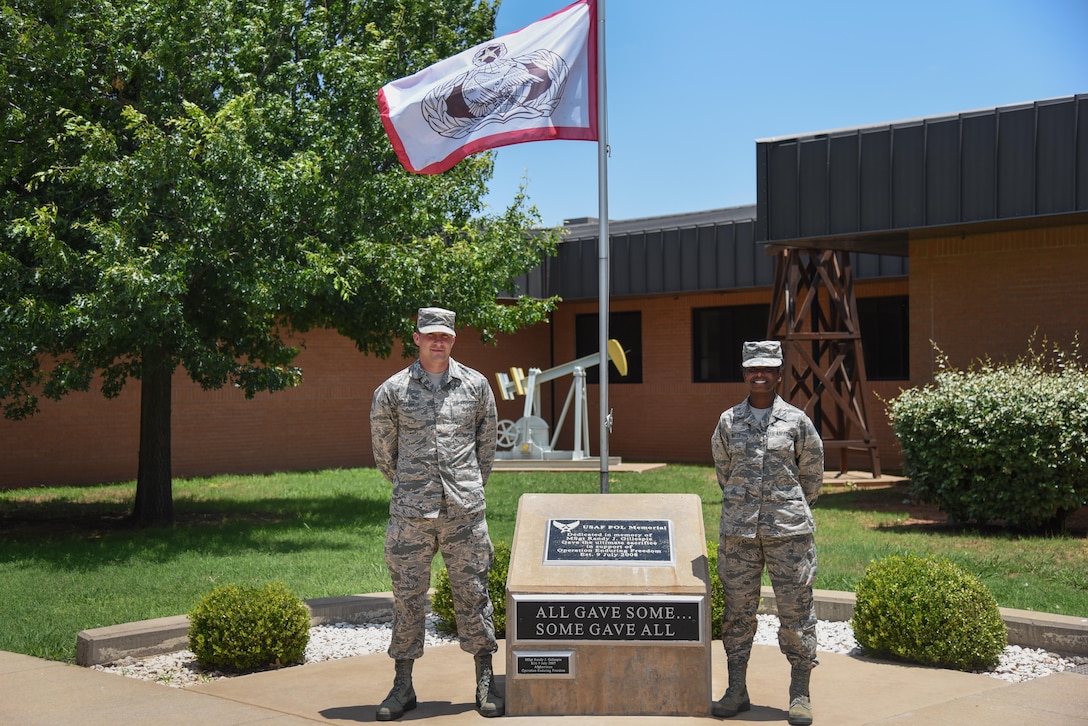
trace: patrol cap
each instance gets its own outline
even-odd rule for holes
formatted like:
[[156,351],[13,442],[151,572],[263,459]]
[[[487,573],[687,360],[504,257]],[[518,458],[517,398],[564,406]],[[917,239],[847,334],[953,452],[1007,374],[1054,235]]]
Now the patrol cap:
[[779,341],[767,340],[769,341],[757,341],[743,342],[742,367],[778,367],[783,366],[782,349]]
[[456,336],[454,328],[455,318],[455,312],[437,307],[423,307],[418,310],[417,323],[417,331],[424,334],[440,332]]

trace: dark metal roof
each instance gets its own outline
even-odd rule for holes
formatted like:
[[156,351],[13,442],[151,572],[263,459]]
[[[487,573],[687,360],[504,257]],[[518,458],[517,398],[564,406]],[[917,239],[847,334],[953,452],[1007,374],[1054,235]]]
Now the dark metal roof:
[[[754,219],[756,209],[754,204],[742,206],[630,219],[609,221],[609,238],[633,232],[644,232],[685,228],[719,224],[738,221],[750,221]],[[591,216],[575,219],[565,220],[563,226],[569,233],[566,239],[596,239],[599,231],[599,219]]]
[[[724,290],[773,285],[774,259],[755,238],[755,206],[748,205],[695,212],[609,222],[610,254],[610,297]],[[538,297],[560,295],[565,301],[599,297],[598,219],[582,218],[565,222],[568,233],[559,247],[558,255],[517,281],[518,292]],[[902,258],[863,254],[851,256],[856,278],[907,275],[907,261]]]
[[[773,284],[774,260],[754,244],[754,206],[745,206],[692,213],[610,222],[610,294],[621,296],[688,292]],[[594,222],[569,225],[570,233],[561,244],[558,268],[558,293],[564,300],[599,296],[598,243],[599,226]]]
[[1074,96],[951,115],[757,141],[757,240],[777,244],[907,255],[910,238],[964,227],[1056,224],[1088,217],[1088,93]]

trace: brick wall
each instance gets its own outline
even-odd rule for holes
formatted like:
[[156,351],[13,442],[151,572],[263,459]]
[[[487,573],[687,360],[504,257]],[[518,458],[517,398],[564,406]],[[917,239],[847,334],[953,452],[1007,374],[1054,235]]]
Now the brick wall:
[[[331,331],[315,331],[305,335],[305,348],[296,361],[304,370],[304,382],[298,388],[248,399],[232,388],[204,392],[181,371],[174,379],[172,434],[172,467],[175,478],[223,473],[251,473],[373,465],[369,429],[369,411],[373,390],[389,375],[408,364],[398,350],[387,360],[364,356],[348,340]],[[135,480],[139,445],[139,381],[130,381],[119,398],[107,401],[97,391],[72,394],[57,402],[42,400],[40,413],[23,421],[0,420],[0,489],[33,486],[79,484]],[[497,346],[484,346],[472,330],[460,331],[453,357],[485,374],[494,385],[494,373],[514,365],[549,367],[549,325],[540,325],[517,335],[516,345],[512,336],[500,336]],[[498,400],[499,417],[518,419],[524,401],[506,402]]]
[[[982,355],[1020,355],[1033,331],[1067,347],[1075,332],[1088,326],[1088,227],[1066,226],[915,240],[911,242],[910,278],[856,281],[857,296],[910,295],[911,380],[915,385],[933,379],[933,339],[959,368]],[[407,364],[397,351],[389,361],[360,355],[350,342],[329,331],[310,332],[298,361],[306,375],[302,387],[248,401],[234,389],[204,392],[179,373],[174,386],[173,467],[177,478],[197,475],[373,465],[367,421],[372,391],[385,377]],[[692,383],[692,308],[769,303],[769,287],[726,292],[615,299],[609,303],[612,312],[642,312],[643,383],[608,387],[614,422],[609,452],[630,461],[710,463],[709,438],[720,412],[745,396],[742,383]],[[0,488],[132,480],[136,475],[139,421],[139,382],[131,382],[119,398],[108,402],[97,393],[71,394],[60,402],[43,401],[41,413],[23,422],[0,420]],[[514,367],[543,369],[575,359],[575,316],[598,311],[596,300],[563,302],[549,324],[500,338],[498,346],[484,346],[470,330],[461,333],[453,356],[484,373],[496,388],[495,373]],[[896,470],[902,465],[882,404],[912,382],[874,381],[870,411],[884,469]],[[553,426],[572,380],[565,376],[543,387],[542,414]],[[599,386],[589,385],[587,394],[591,453],[599,453]],[[523,415],[524,398],[498,402],[500,418],[515,421]],[[571,413],[557,448],[573,446]],[[850,467],[868,469],[868,456],[851,453]]]
[[[706,464],[712,462],[709,441],[721,411],[742,400],[747,391],[742,383],[696,383],[692,381],[692,309],[705,307],[770,303],[770,288],[757,288],[725,293],[668,296],[610,301],[610,312],[642,311],[643,384],[610,384],[609,401],[614,420],[609,452],[631,461],[657,461]],[[906,382],[873,382],[873,398],[870,402],[871,425],[881,451],[881,465],[892,470],[902,466],[898,447],[877,394],[890,399]],[[556,359],[569,361],[575,357],[575,320],[578,315],[597,313],[597,301],[564,302],[554,316]],[[856,283],[858,297],[906,294],[906,279]],[[599,386],[589,385],[587,394],[590,412],[592,453],[599,451]],[[850,455],[850,467],[868,470],[871,464],[868,455]],[[566,431],[560,441],[559,448],[572,446]],[[556,390],[558,400],[565,392]],[[828,466],[837,466],[837,459]]]
[[1026,350],[1028,338],[1035,332],[1067,348],[1076,331],[1088,334],[1088,226],[1063,226],[911,241],[910,265],[911,379],[919,383],[932,380],[936,357],[929,341],[934,341],[955,367],[962,368],[983,355],[1014,358]]

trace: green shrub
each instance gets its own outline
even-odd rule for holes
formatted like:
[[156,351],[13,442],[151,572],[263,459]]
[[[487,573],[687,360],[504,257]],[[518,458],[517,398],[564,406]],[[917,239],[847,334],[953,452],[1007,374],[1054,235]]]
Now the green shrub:
[[[494,547],[495,553],[494,560],[489,576],[488,588],[494,609],[493,619],[497,638],[504,638],[506,630],[506,586],[511,556],[511,547],[504,542],[495,542]],[[435,624],[438,629],[451,633],[456,633],[456,621],[451,589],[447,569],[442,569],[437,576],[431,603],[431,610],[440,620]]]
[[243,671],[287,665],[303,661],[311,625],[310,613],[304,602],[289,591],[283,583],[268,583],[263,588],[226,585],[218,587],[203,597],[189,613],[189,646],[202,667]]
[[924,665],[967,671],[989,669],[995,665],[1007,644],[1007,631],[993,595],[978,578],[947,559],[892,555],[870,564],[856,588],[856,604],[851,622],[856,640],[869,654],[880,657],[891,657]]
[[707,542],[708,562],[710,579],[711,625],[711,639],[720,639],[725,603],[724,589],[717,571],[717,552],[718,542]]
[[1030,340],[1028,353],[1012,363],[998,364],[985,359],[966,371],[952,370],[944,356],[933,384],[906,390],[889,403],[889,418],[903,454],[905,474],[911,478],[914,497],[936,505],[954,521],[983,523],[1000,521],[1012,529],[1031,531],[1060,529],[1067,515],[1088,503],[1088,366],[1078,359],[1078,341],[1074,338],[1072,354],[1055,347],[1036,353]]
[[[507,616],[506,605],[506,583],[509,571],[511,548],[503,542],[495,543],[495,559],[489,578],[489,592],[494,608],[494,620],[497,638],[505,637]],[[431,603],[431,611],[440,618],[435,627],[445,632],[456,633],[456,623],[451,590],[447,571],[443,569],[438,573]],[[712,638],[720,638],[721,620],[724,608],[724,591],[716,572],[717,550],[717,542],[708,543],[708,562],[711,584],[711,622]]]

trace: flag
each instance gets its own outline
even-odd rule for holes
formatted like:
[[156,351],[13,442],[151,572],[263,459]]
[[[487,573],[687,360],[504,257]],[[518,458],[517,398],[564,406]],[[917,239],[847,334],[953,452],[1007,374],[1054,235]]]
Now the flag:
[[471,154],[502,146],[533,141],[558,139],[597,140],[596,0],[581,0],[520,30],[492,39],[383,87],[377,97],[382,123],[402,165],[411,172],[430,174],[443,173]]

